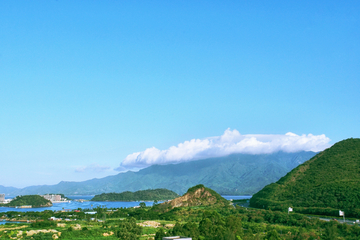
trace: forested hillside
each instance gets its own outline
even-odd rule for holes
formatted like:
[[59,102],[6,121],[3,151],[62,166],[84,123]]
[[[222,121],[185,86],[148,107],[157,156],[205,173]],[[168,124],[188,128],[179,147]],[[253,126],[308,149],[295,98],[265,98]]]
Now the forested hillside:
[[52,205],[51,201],[48,200],[41,196],[37,195],[26,195],[24,196],[18,196],[9,203],[4,205],[6,206],[10,206],[14,207],[19,206],[28,206],[37,207],[52,206]]
[[348,216],[354,215],[360,216],[360,139],[348,139],[337,143],[330,148],[318,154],[310,160],[294,169],[276,183],[270,184],[254,195],[250,201],[250,206],[263,208],[280,209],[284,210],[291,206],[298,211],[311,213],[338,214],[339,209],[345,210]]
[[173,199],[179,196],[179,195],[174,192],[170,190],[164,189],[150,189],[148,190],[142,190],[134,192],[126,191],[127,192],[117,193],[104,193],[99,195],[93,196],[95,197],[90,200],[93,201],[141,201],[168,200]]

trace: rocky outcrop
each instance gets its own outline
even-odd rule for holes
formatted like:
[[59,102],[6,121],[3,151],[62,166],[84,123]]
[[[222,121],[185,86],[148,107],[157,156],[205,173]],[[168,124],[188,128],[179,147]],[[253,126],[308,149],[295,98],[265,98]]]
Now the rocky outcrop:
[[158,205],[157,207],[159,210],[163,210],[167,211],[176,207],[185,207],[213,205],[224,205],[222,206],[228,205],[228,201],[222,197],[217,193],[211,189],[205,187],[205,186],[201,184],[190,188],[187,192],[187,193],[180,197],[176,198],[172,200]]
[[205,187],[201,187],[197,189],[192,193],[187,193],[184,195],[169,202],[172,207],[186,207],[191,206],[206,205],[215,204],[217,200],[215,196],[213,196],[210,192],[205,189]]

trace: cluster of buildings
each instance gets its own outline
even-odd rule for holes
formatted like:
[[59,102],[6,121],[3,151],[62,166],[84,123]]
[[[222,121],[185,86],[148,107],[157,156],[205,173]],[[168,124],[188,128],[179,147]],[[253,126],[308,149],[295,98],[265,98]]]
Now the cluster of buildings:
[[0,194],[0,203],[6,204],[4,203],[8,203],[13,199],[5,199],[5,194]]
[[53,194],[47,194],[43,195],[40,195],[46,199],[52,201],[50,202],[54,202],[61,201],[62,200],[61,195]]
[[60,202],[68,202],[68,200],[61,197],[61,195],[57,194],[47,194],[43,195],[40,195],[43,197],[48,200],[49,200],[53,203]]

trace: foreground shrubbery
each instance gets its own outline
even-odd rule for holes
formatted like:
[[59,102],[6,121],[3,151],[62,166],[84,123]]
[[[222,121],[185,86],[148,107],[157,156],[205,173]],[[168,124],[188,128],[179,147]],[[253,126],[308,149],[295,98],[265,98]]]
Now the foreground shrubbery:
[[[0,226],[0,238],[8,239],[12,238],[33,239],[108,239],[147,240],[155,238],[160,240],[163,236],[179,235],[191,237],[195,240],[216,240],[287,239],[357,239],[360,234],[360,227],[341,224],[335,221],[325,222],[315,218],[310,218],[305,215],[293,212],[289,214],[281,211],[247,208],[238,206],[232,206],[224,198],[214,199],[216,195],[209,190],[203,199],[191,197],[186,198],[194,204],[187,207],[175,207],[169,204],[156,204],[152,207],[146,207],[142,202],[140,208],[128,208],[110,209],[98,207],[90,210],[97,214],[84,214],[91,209],[79,209],[75,212],[55,212],[47,210],[42,212],[19,212],[13,211],[5,213],[0,213],[0,218],[16,220],[29,220],[33,222],[19,228],[15,226]],[[313,213],[313,208],[297,207],[296,212],[302,211],[308,213]],[[146,223],[144,228],[136,224],[146,220],[152,220],[153,225]],[[204,186],[199,186],[189,189],[189,194],[194,193]],[[333,209],[325,208],[323,214],[332,213]],[[39,231],[32,231],[31,237],[28,230],[44,230],[40,233]],[[61,221],[49,221],[49,219],[64,219]],[[211,201],[204,203],[210,194]],[[280,206],[279,210],[283,210],[284,206]]]
[[215,209],[212,211],[205,211],[201,213],[203,218],[198,222],[190,221],[182,224],[178,221],[174,228],[166,233],[164,229],[158,229],[155,239],[162,239],[163,236],[179,235],[190,236],[195,240],[208,239],[222,239],[226,240],[237,239],[357,239],[360,234],[360,227],[343,224],[333,221],[329,222],[321,221],[316,218],[310,218],[304,215],[295,213],[289,214],[276,211],[249,209],[239,207],[236,209]]
[[[287,213],[276,211],[256,209],[248,209],[241,207],[230,207],[215,208],[210,206],[200,207],[190,207],[176,208],[163,213],[155,211],[150,207],[142,208],[121,208],[110,211],[97,209],[99,214],[91,216],[97,219],[106,220],[102,222],[91,221],[85,217],[77,221],[68,222],[62,221],[63,227],[56,226],[58,222],[48,221],[40,221],[29,224],[21,231],[26,231],[38,229],[53,229],[61,233],[58,239],[132,239],[147,240],[152,237],[160,240],[163,236],[178,235],[189,236],[195,240],[212,239],[216,240],[261,239],[357,239],[360,234],[360,227],[341,224],[335,221],[327,222],[296,213]],[[80,213],[57,213],[46,211],[48,212],[18,212],[21,218],[36,218],[40,219],[45,215],[63,216],[72,215],[80,216]],[[135,223],[141,220],[153,220],[164,223],[162,219],[167,219],[166,223],[173,223],[174,227],[166,229],[163,223],[159,228],[141,227]],[[0,229],[0,239],[7,239],[16,236],[20,230],[3,231],[1,228],[13,228],[17,225],[2,225]],[[24,235],[22,239],[52,239],[54,233],[39,233],[30,237]],[[156,236],[142,236],[142,234],[156,233]],[[13,215],[12,211],[2,215]],[[81,226],[80,230],[74,226]]]

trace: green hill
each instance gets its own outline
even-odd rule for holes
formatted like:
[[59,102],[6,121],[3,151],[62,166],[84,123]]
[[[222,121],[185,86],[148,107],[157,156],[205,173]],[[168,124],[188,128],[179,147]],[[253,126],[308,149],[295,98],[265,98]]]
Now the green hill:
[[27,195],[23,196],[18,196],[9,203],[4,205],[7,206],[13,207],[20,206],[24,206],[41,207],[45,207],[52,206],[52,205],[51,201],[47,200],[43,197],[38,195]]
[[170,201],[159,204],[153,207],[155,211],[167,211],[173,209],[171,208],[180,207],[204,206],[218,206],[220,207],[229,205],[229,201],[224,198],[212,189],[208,188],[201,184],[200,184],[193,187],[189,188],[187,192],[182,196],[174,199]]
[[151,189],[147,190],[142,190],[134,192],[126,191],[127,192],[117,193],[104,193],[99,195],[93,196],[95,197],[90,200],[93,201],[143,201],[166,200],[173,199],[179,196],[178,194],[170,190],[164,189]]
[[360,139],[348,139],[337,143],[330,148],[318,154],[308,161],[300,165],[276,182],[266,186],[252,197],[250,201],[250,206],[260,208],[284,210],[291,206],[296,212],[311,213],[333,215],[338,215],[338,209],[345,210],[348,216],[360,216]]

